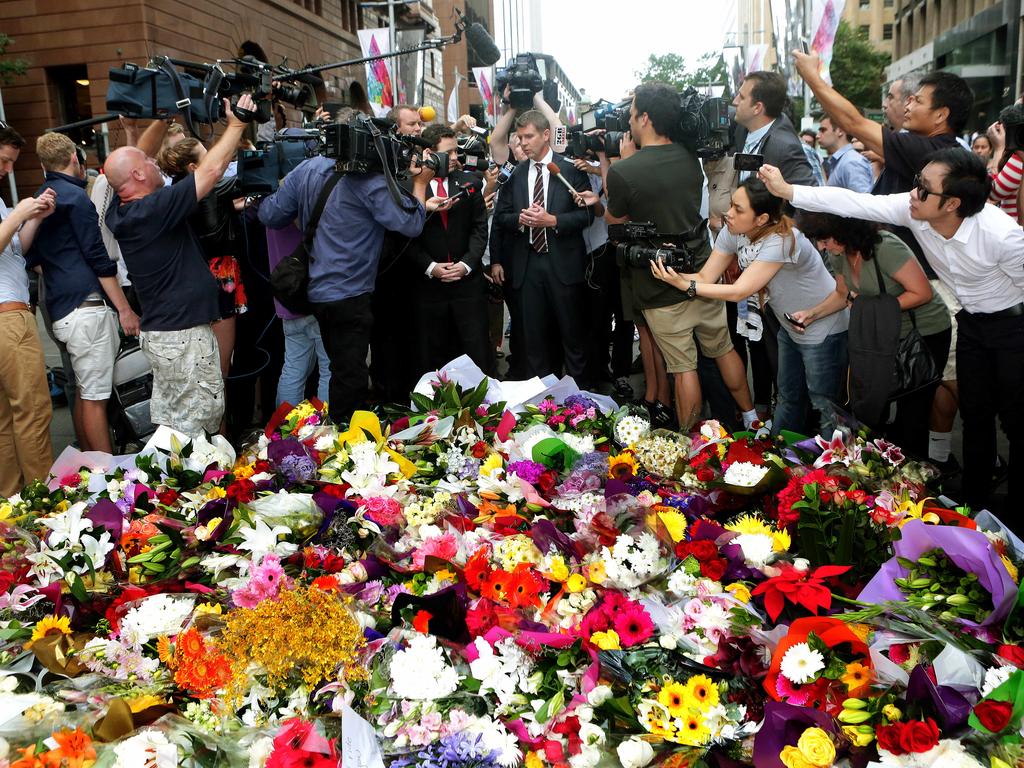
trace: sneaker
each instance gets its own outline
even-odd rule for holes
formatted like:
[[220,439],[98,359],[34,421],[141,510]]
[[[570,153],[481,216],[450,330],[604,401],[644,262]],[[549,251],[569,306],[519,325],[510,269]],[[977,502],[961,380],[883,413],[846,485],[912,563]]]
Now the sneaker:
[[621,400],[629,400],[633,398],[634,394],[632,386],[628,377],[624,376],[621,376],[614,379],[613,386],[614,394]]

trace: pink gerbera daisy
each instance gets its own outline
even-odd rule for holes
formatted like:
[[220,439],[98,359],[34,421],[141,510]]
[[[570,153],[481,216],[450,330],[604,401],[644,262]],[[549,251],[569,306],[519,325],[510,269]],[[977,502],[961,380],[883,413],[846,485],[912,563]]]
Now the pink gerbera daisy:
[[814,687],[814,683],[807,683],[803,684],[793,683],[784,676],[780,674],[777,679],[776,684],[776,691],[780,698],[787,703],[798,706],[806,706],[811,699]]
[[432,556],[445,561],[451,562],[458,552],[458,543],[453,533],[447,533],[429,539],[413,552],[413,561],[416,568],[421,570],[424,566],[426,556]]
[[644,642],[652,636],[654,629],[654,625],[647,611],[640,604],[633,604],[615,615],[613,619],[613,628],[619,636],[621,645],[625,647],[630,647]]

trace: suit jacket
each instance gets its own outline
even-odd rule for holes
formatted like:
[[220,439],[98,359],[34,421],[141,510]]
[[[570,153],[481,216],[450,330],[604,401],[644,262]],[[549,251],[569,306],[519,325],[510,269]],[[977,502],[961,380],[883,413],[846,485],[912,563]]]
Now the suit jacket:
[[[410,244],[407,259],[418,279],[417,291],[423,291],[438,298],[461,295],[467,292],[478,293],[484,291],[482,259],[488,241],[488,214],[481,191],[482,185],[476,176],[463,172],[454,172],[444,180],[447,196],[453,196],[460,187],[473,183],[477,190],[467,198],[463,198],[447,212],[447,229],[440,212],[428,214],[423,230]],[[464,262],[471,270],[467,276],[457,282],[447,283],[427,276],[426,271],[431,262],[443,263],[449,261]]]
[[[582,231],[593,222],[594,215],[591,207],[580,208],[565,186],[552,176],[549,181],[545,209],[558,218],[557,227],[547,229],[548,256],[552,261],[553,271],[564,286],[584,282],[587,257]],[[519,216],[522,210],[529,207],[532,201],[532,190],[527,188],[531,159],[519,164],[498,196],[493,223],[503,230],[503,245],[498,256],[503,262],[511,258],[511,280],[513,288],[521,287],[525,275],[530,247],[530,230],[519,225]],[[558,165],[564,178],[578,191],[591,191],[591,185],[586,175],[556,153],[552,158]]]
[[[787,115],[782,114],[775,120],[756,153],[763,155],[765,163],[779,168],[785,181],[791,184],[816,186],[816,182],[809,163],[801,145],[801,141]],[[742,152],[749,131],[742,126],[736,126],[736,152]]]

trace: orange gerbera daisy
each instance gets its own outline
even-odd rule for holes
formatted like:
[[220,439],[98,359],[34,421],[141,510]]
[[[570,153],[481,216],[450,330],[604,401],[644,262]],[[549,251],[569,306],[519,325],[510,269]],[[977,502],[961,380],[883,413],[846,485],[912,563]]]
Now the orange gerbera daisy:
[[484,581],[481,590],[481,595],[491,600],[497,602],[504,602],[507,600],[508,592],[512,582],[512,573],[501,569],[496,569],[491,572]]
[[522,563],[515,568],[507,588],[509,604],[513,607],[539,607],[541,603],[539,596],[545,585],[544,581],[532,570],[528,564]]

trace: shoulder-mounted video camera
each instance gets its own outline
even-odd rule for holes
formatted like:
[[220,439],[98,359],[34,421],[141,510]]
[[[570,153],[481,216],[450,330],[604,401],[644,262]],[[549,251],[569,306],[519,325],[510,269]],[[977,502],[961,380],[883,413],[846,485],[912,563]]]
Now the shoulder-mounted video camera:
[[616,257],[620,263],[634,268],[647,269],[653,261],[660,260],[665,267],[672,267],[676,272],[691,273],[695,271],[695,259],[698,254],[684,244],[692,239],[693,235],[663,234],[658,232],[657,228],[652,222],[628,222],[608,226],[609,239],[616,243]]

